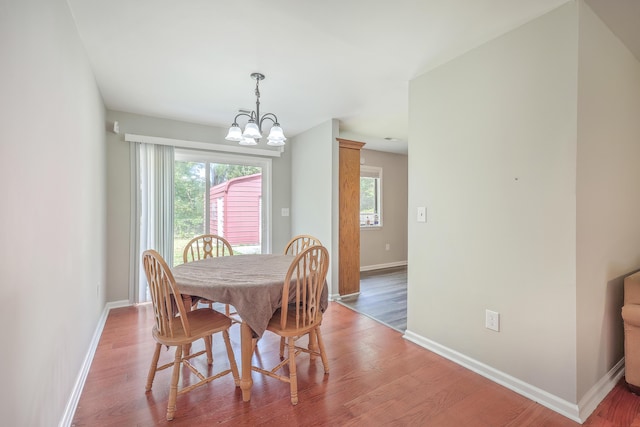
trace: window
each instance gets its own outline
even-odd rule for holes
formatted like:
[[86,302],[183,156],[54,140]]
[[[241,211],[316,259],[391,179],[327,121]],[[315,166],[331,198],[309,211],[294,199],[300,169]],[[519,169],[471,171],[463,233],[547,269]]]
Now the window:
[[362,228],[373,227],[382,227],[382,168],[362,165],[360,171],[360,225]]

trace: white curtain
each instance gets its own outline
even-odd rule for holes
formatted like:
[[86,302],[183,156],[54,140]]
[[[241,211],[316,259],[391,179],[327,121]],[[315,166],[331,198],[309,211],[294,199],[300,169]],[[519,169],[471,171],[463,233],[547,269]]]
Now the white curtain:
[[173,266],[173,216],[174,180],[174,146],[139,143],[133,143],[131,147],[132,169],[134,187],[132,193],[132,204],[133,208],[132,223],[132,259],[131,278],[133,282],[131,300],[136,303],[149,300],[147,283],[144,270],[141,265],[142,253],[148,249],[154,249],[159,252],[169,266]]

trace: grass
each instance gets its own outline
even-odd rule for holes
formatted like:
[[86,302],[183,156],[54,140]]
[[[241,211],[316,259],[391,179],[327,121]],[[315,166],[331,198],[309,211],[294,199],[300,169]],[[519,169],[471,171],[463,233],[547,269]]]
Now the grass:
[[185,246],[192,238],[174,238],[174,250],[173,265],[183,264],[183,253]]
[[[174,237],[174,249],[173,266],[183,263],[183,254],[184,248],[189,241],[190,241],[192,237],[182,238],[178,238]],[[256,247],[255,245],[238,245],[236,246],[232,246],[235,255],[246,254],[251,254],[260,253],[260,247]]]

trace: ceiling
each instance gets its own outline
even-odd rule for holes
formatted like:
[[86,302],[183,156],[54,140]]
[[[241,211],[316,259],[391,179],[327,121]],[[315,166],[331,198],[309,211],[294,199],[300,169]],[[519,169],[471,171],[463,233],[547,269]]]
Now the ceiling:
[[590,7],[611,30],[627,47],[639,61],[640,59],[640,1],[634,0],[585,0]]
[[[228,128],[238,110],[255,108],[255,81],[249,77],[252,72],[265,73],[266,79],[260,83],[261,113],[274,112],[288,138],[333,118],[340,119],[340,136],[367,142],[366,148],[403,153],[407,152],[408,84],[414,77],[571,0],[335,0],[313,1],[287,0],[247,0],[239,2],[222,0],[67,0],[84,44],[107,109]],[[633,33],[640,16],[639,0],[587,0],[604,20],[630,22]],[[635,9],[635,20],[630,19],[623,8]],[[620,10],[611,3],[623,5]]]

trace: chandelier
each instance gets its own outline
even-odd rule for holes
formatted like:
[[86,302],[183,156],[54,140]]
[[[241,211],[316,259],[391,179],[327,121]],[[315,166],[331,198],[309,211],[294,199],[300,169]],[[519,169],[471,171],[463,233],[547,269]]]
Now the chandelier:
[[[236,115],[225,139],[231,141],[239,142],[240,145],[257,145],[258,140],[262,138],[262,125],[265,120],[271,120],[273,123],[267,138],[267,144],[273,146],[281,146],[285,145],[285,137],[275,114],[271,113],[266,113],[260,117],[260,101],[259,82],[266,77],[260,73],[252,73],[251,77],[256,80],[255,94],[256,96],[256,107],[255,111],[240,110],[239,114]],[[248,121],[243,132],[237,122],[240,116],[248,116]]]

